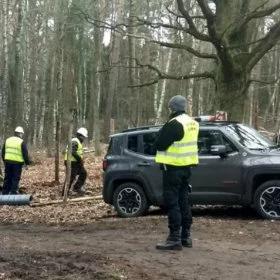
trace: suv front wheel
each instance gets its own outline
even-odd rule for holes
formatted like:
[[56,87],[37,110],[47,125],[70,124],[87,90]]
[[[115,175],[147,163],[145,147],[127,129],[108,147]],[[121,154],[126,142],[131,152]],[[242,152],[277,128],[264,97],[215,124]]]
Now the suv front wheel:
[[118,186],[115,191],[113,197],[113,204],[119,216],[127,218],[128,217],[135,217],[143,215],[147,210],[148,208],[148,204],[146,196],[141,186],[133,182],[127,182]]
[[272,219],[280,219],[280,180],[274,180],[272,181],[268,181],[259,186],[254,196],[254,200],[255,208],[260,215],[265,218]]

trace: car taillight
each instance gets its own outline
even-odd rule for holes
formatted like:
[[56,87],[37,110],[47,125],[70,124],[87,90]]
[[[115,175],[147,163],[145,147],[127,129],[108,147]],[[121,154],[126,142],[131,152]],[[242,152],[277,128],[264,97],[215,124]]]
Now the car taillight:
[[103,159],[103,161],[102,166],[104,172],[107,168],[108,166],[108,160],[107,159]]

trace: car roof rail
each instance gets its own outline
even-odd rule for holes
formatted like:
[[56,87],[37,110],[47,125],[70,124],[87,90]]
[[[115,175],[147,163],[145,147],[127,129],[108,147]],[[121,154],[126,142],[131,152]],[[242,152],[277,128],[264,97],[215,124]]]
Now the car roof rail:
[[241,122],[235,121],[199,121],[201,122],[197,121],[201,124],[199,125],[207,125],[205,126],[210,125],[208,126],[213,125],[220,126],[234,124],[238,124]]
[[[194,117],[195,120],[201,124],[206,125],[219,125],[236,124],[240,122],[232,121],[224,121],[211,119],[209,120],[199,116],[200,117]],[[131,132],[137,131],[146,130],[157,128],[159,128],[163,126],[163,124],[158,124],[160,125],[155,125],[143,126],[131,128],[126,129],[122,130],[122,133]]]
[[159,125],[156,125],[144,126],[132,128],[126,129],[121,132],[130,132],[142,130],[146,130],[155,128],[159,128],[163,126],[163,124]]

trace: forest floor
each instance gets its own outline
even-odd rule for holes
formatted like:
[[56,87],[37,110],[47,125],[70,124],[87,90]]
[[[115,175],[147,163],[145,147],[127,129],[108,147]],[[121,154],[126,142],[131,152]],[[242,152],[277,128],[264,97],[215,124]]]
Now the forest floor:
[[[145,217],[126,219],[118,218],[109,206],[100,201],[94,202],[82,202],[65,206],[57,205],[38,207],[18,207],[0,206],[0,279],[74,279],[130,279],[134,280],[143,279],[181,279],[194,279],[198,280],[225,279],[232,280],[243,279],[266,280],[279,279],[280,269],[280,231],[279,222],[259,219],[252,210],[235,207],[194,207],[193,239],[194,245],[193,249],[186,248],[178,252],[161,252],[156,250],[155,246],[157,242],[166,238],[167,227],[166,215],[155,208]],[[44,158],[40,160],[35,160],[37,164],[24,171],[21,186],[25,192],[33,194],[34,201],[59,199],[62,186],[53,184],[53,159]],[[87,183],[87,189],[94,195],[101,195],[101,158],[88,157],[85,163],[89,176]],[[61,181],[63,181],[64,166],[61,166]]]

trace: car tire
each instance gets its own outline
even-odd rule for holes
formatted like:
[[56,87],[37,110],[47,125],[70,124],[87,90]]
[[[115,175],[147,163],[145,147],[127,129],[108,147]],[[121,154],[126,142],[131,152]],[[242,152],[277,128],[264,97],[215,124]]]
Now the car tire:
[[256,191],[254,197],[254,207],[259,215],[267,219],[275,219],[279,220],[280,218],[280,180],[272,180],[264,183],[259,186]]
[[146,212],[148,208],[148,204],[146,196],[141,186],[133,182],[127,182],[118,186],[114,192],[113,199],[113,204],[119,216],[124,218],[141,216],[142,215]]

